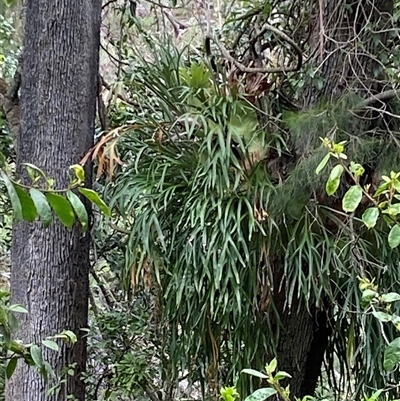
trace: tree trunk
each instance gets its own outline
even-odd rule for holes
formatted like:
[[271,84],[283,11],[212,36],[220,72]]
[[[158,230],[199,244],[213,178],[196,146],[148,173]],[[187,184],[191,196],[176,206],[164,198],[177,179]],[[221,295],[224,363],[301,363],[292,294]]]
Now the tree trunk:
[[[68,183],[66,172],[69,166],[76,163],[92,145],[94,134],[95,104],[97,89],[98,56],[101,0],[28,0],[27,5],[21,89],[21,118],[17,154],[17,172],[22,175],[23,163],[29,162],[38,166],[55,179],[57,188],[65,188]],[[27,343],[34,342],[39,343],[47,336],[56,334],[67,328],[78,334],[79,342],[72,347],[61,346],[59,353],[44,349],[44,356],[59,376],[61,368],[76,363],[75,376],[70,377],[58,396],[54,394],[46,398],[46,386],[37,371],[20,362],[7,387],[7,401],[58,401],[66,400],[67,394],[72,394],[80,401],[84,401],[85,389],[79,375],[85,370],[86,358],[86,344],[80,329],[87,327],[89,256],[89,234],[83,235],[78,223],[70,231],[55,220],[48,229],[43,229],[39,223],[29,224],[22,222],[14,227],[12,250],[12,276],[11,281],[12,303],[21,303],[27,307],[29,315],[21,320],[18,338]],[[91,184],[89,170],[87,176],[87,185]]]
[[[313,65],[318,69],[324,81],[323,89],[318,89],[310,82],[306,83],[303,99],[304,108],[314,107],[324,100],[334,100],[347,93],[352,92],[365,98],[370,97],[379,92],[380,85],[376,72],[379,66],[376,57],[384,47],[387,36],[386,32],[393,8],[393,0],[349,1],[315,0],[313,5],[312,30],[310,37],[310,54],[314,54]],[[284,308],[282,293],[275,294],[282,323],[277,356],[279,369],[290,373],[293,378],[289,380],[292,398],[313,395],[320,373],[325,351],[327,347],[332,323],[329,306],[321,309],[312,304],[308,311],[304,303],[294,299],[290,310]],[[320,132],[310,132],[307,137],[303,137],[295,144],[297,157],[300,161],[309,151],[318,146]],[[361,133],[372,126],[369,118],[366,123],[361,123],[357,128]],[[375,37],[366,28],[369,23],[373,29]],[[362,50],[356,46],[362,41]],[[380,42],[376,40],[378,35]]]

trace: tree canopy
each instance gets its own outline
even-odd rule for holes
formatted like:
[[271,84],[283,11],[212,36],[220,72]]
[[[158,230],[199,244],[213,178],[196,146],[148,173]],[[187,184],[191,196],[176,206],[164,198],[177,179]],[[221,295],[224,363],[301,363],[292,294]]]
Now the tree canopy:
[[[91,322],[89,332],[89,370],[86,377],[89,397],[124,399],[136,396],[164,400],[186,396],[218,398],[221,387],[235,384],[242,398],[263,384],[241,370],[250,368],[261,370],[276,357],[279,369],[292,377],[282,376],[284,385],[290,384],[292,397],[309,396],[359,399],[381,388],[388,397],[398,397],[398,299],[393,294],[400,293],[398,202],[399,193],[399,83],[398,26],[400,3],[392,0],[343,1],[242,1],[137,2],[120,0],[103,3],[96,143],[72,164],[94,165],[94,190],[101,195],[112,212],[97,198],[91,237]],[[1,149],[11,167],[13,159],[10,131],[13,127],[7,106],[15,67],[11,61],[2,74],[8,88],[0,91],[4,114]],[[0,53],[15,60],[9,33],[0,38]]]

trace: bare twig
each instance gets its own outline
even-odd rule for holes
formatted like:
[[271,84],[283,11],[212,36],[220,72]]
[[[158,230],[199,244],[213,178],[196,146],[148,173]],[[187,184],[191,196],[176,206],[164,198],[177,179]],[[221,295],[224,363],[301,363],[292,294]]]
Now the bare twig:
[[367,107],[376,102],[390,100],[395,97],[400,96],[400,89],[394,89],[392,90],[388,90],[372,96],[364,100],[357,105],[354,109],[362,109]]
[[174,29],[175,35],[177,38],[179,35],[179,31],[182,30],[186,29],[190,26],[175,19],[173,15],[169,12],[162,10],[162,12],[167,18],[172,25]]
[[241,63],[233,57],[220,41],[210,32],[207,33],[207,38],[213,41],[217,46],[221,52],[224,58],[225,58],[235,65],[241,72],[252,73],[271,73],[288,72],[297,71],[301,68],[303,60],[302,52],[299,46],[286,34],[275,27],[269,24],[264,24],[262,30],[263,31],[269,30],[279,36],[285,41],[291,45],[296,52],[298,57],[296,65],[287,67],[268,68],[266,67],[248,67]]
[[111,308],[114,304],[115,303],[111,296],[109,292],[101,281],[99,277],[93,268],[91,268],[90,272],[92,276],[95,280],[101,291],[106,301],[107,305]]
[[101,44],[100,43],[101,48],[106,52],[108,56],[120,65],[122,65],[120,64],[128,66],[131,65],[127,62],[121,60],[114,56]]

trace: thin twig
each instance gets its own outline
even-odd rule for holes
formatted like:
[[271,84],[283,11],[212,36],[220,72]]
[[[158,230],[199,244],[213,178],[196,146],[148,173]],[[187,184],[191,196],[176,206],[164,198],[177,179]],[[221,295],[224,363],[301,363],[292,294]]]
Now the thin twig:
[[252,73],[271,73],[288,72],[297,71],[301,68],[303,60],[302,52],[299,46],[286,34],[275,27],[269,24],[264,24],[262,30],[269,30],[273,32],[279,36],[293,47],[296,52],[298,57],[297,63],[295,66],[287,67],[269,68],[265,67],[255,68],[248,67],[241,63],[233,57],[231,56],[229,52],[219,40],[210,32],[207,33],[207,38],[213,41],[217,46],[221,52],[223,56],[237,67],[241,72]]
[[400,89],[394,89],[392,90],[388,90],[372,96],[364,100],[357,105],[356,105],[354,109],[356,110],[365,108],[376,102],[381,101],[390,100],[395,97],[400,96]]

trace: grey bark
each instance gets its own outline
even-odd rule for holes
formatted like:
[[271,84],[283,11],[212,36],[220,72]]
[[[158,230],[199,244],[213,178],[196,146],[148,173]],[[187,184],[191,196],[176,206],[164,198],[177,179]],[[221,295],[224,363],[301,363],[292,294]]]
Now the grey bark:
[[[78,162],[93,143],[97,85],[99,36],[101,7],[101,0],[28,0],[26,6],[26,19],[20,103],[20,127],[17,154],[17,172],[22,175],[23,169],[22,164],[26,162],[34,163],[55,179],[57,188],[65,188],[68,182],[66,172],[69,166]],[[39,342],[47,336],[56,334],[65,329],[73,330],[79,337],[78,343],[72,348],[62,346],[60,353],[45,350],[45,358],[59,374],[61,368],[76,362],[75,377],[70,378],[60,395],[45,396],[46,388],[40,375],[33,369],[21,362],[7,386],[7,401],[64,401],[67,394],[72,394],[80,401],[84,400],[84,385],[78,376],[85,370],[86,354],[86,343],[80,330],[87,326],[89,257],[89,235],[83,235],[78,224],[71,231],[65,228],[57,220],[46,230],[38,224],[20,223],[14,227],[12,250],[12,275],[11,282],[12,302],[25,305],[30,314],[21,321],[18,337],[26,343]],[[86,183],[90,184],[90,171]]]

